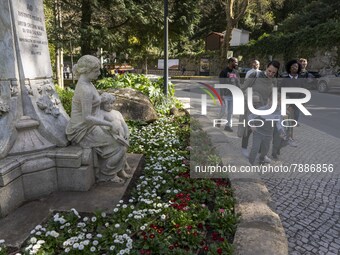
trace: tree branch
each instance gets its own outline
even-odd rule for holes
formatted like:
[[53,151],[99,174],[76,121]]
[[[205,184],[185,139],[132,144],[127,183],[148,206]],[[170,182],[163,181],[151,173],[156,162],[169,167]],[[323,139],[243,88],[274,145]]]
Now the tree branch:
[[226,3],[225,7],[227,15],[226,14],[227,20],[227,22],[232,22],[232,21],[234,17],[233,8],[234,0],[227,0]]
[[234,19],[236,24],[242,17],[244,15],[249,4],[249,0],[243,0],[241,3],[241,5],[239,13],[238,13],[236,18]]
[[109,30],[113,30],[125,25],[130,19],[131,18],[127,18],[126,20],[121,23],[120,24],[108,27]]

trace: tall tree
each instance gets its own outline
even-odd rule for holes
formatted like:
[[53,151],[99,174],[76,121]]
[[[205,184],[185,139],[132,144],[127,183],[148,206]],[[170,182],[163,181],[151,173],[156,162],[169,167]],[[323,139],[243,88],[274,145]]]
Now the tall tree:
[[200,18],[199,23],[195,28],[195,32],[193,38],[198,39],[206,37],[210,32],[220,32],[225,30],[226,24],[226,14],[225,10],[221,7],[220,1],[202,0],[201,4],[199,5],[200,11]]
[[143,64],[142,65],[146,73],[147,72],[148,66],[148,59],[158,57],[161,55],[163,44],[163,16],[159,12],[163,4],[161,1],[152,2],[154,1],[140,1],[138,4],[134,5],[132,12],[138,14],[126,24],[126,29],[124,29],[122,42],[116,45],[117,51],[127,53],[129,56],[130,62],[133,61]]
[[282,10],[285,0],[255,0],[250,2],[244,17],[239,23],[240,27],[245,29],[251,31],[251,39],[256,39],[264,33],[271,33],[273,30],[275,25],[279,24],[283,20],[278,19],[276,16],[276,10]]
[[91,45],[92,37],[90,32],[89,34],[89,30],[91,26],[91,25],[93,10],[93,4],[91,0],[82,0],[81,7],[81,20],[80,29],[81,39],[80,43],[81,47],[81,55],[91,54]]

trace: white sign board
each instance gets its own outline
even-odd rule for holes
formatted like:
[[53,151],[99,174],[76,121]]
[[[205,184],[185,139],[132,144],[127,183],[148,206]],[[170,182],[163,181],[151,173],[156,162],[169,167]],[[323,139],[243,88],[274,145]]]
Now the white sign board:
[[[177,70],[179,70],[179,59],[168,59],[168,69]],[[159,59],[158,62],[158,69],[164,69],[164,59]]]

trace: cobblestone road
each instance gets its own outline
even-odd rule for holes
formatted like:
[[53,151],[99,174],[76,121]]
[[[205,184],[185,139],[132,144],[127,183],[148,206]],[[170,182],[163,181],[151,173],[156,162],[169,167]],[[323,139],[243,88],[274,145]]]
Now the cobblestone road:
[[[317,175],[317,179],[311,174],[306,174],[303,178],[278,179],[274,178],[265,178],[264,180],[275,204],[278,212],[280,216],[288,238],[290,254],[295,255],[323,254],[332,255],[340,255],[340,180],[334,176],[322,175]],[[334,164],[334,171],[340,172],[340,139],[328,135],[305,125],[294,129],[299,146],[295,148],[289,147],[283,148],[282,153],[282,161],[286,163],[319,163]]]
[[[283,175],[266,175],[263,179],[270,193],[287,235],[290,255],[340,255],[340,181],[339,177],[340,169],[340,139],[315,129],[306,125],[303,125],[294,129],[294,136],[298,144],[296,148],[288,146],[282,149],[279,161],[272,161],[271,165],[309,164],[333,164],[334,170],[332,174],[320,173],[321,174],[303,173],[299,174],[293,173]],[[234,148],[235,152],[239,151],[239,156],[242,157],[241,150],[241,139],[237,137],[235,127],[233,133],[224,132],[228,141]],[[213,115],[207,117],[212,119],[218,117]],[[236,117],[233,121],[237,121]]]
[[[271,176],[266,175],[263,179],[270,193],[287,235],[289,246],[289,254],[294,255],[340,255],[340,181],[339,177],[340,165],[340,139],[328,135],[306,125],[302,125],[294,130],[296,139],[299,145],[296,148],[287,146],[281,150],[280,160],[276,162],[272,161],[271,165],[308,164],[309,167],[312,164],[333,164],[334,170],[332,174],[324,173],[319,174],[305,173],[296,175],[292,173],[281,176],[274,174]],[[236,130],[232,133],[225,132],[225,134],[235,147],[235,150],[241,151],[241,139],[236,136]]]

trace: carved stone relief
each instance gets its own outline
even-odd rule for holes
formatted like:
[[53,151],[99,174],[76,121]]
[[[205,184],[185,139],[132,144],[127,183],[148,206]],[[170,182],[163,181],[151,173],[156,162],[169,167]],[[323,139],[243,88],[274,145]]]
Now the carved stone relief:
[[14,97],[18,96],[19,90],[18,85],[18,81],[16,80],[11,80],[10,89],[12,98],[13,97]]
[[0,97],[0,117],[1,119],[2,115],[8,112],[10,107],[9,106],[7,102],[3,102],[5,101]]
[[59,99],[56,95],[56,93],[54,89],[49,80],[45,80],[37,89],[39,95],[40,95],[37,101],[37,104],[39,108],[47,114],[51,114],[53,117],[57,118],[60,114],[59,106],[61,103]]
[[33,92],[32,87],[28,78],[27,80],[26,78],[25,82],[25,86],[27,90],[27,94],[33,96]]
[[0,118],[6,113],[8,112],[10,108],[9,103],[10,98],[9,91],[9,85],[7,81],[3,81],[5,82],[0,82]]

